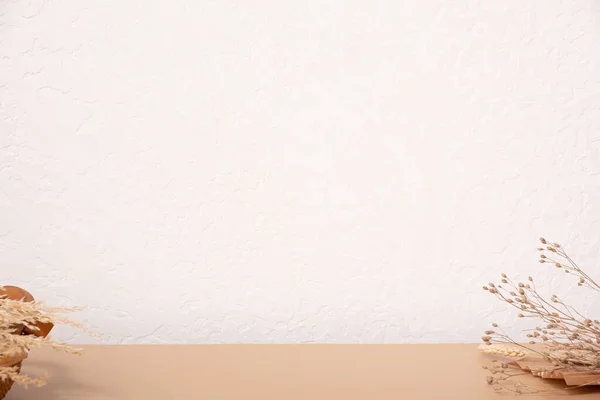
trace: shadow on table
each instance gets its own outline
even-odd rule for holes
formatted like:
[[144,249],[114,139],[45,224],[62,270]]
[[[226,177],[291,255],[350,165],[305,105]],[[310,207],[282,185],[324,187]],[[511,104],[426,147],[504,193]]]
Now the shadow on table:
[[62,364],[48,361],[36,361],[34,364],[35,370],[27,373],[34,375],[40,374],[38,370],[49,371],[53,372],[48,378],[48,383],[44,386],[40,388],[32,386],[25,388],[18,386],[16,383],[4,400],[32,400],[36,399],[51,400],[82,399],[98,400],[101,399],[115,399],[114,393],[111,393],[109,381],[104,381],[100,375],[95,383],[83,382],[73,378],[73,374]]

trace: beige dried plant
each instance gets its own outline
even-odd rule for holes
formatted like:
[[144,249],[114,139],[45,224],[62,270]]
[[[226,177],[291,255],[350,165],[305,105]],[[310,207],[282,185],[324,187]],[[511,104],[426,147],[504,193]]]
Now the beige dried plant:
[[[487,377],[487,382],[497,390],[521,393],[536,393],[544,389],[520,383],[515,377],[521,376],[524,370],[538,377],[556,379],[564,379],[567,385],[574,381],[569,388],[600,384],[600,321],[583,314],[564,302],[557,294],[546,298],[538,292],[534,279],[530,276],[525,282],[514,281],[503,273],[499,284],[490,283],[482,288],[498,299],[516,309],[518,318],[536,320],[536,327],[525,331],[527,340],[515,341],[495,322],[482,338],[484,352],[499,354],[504,358],[490,367],[483,366],[493,374]],[[560,244],[540,238],[541,246],[537,249],[540,253],[539,262],[560,269],[577,280],[578,286],[600,292],[600,285],[579,267]]]
[[78,354],[80,350],[59,341],[56,341],[50,337],[20,334],[23,329],[29,332],[34,332],[40,329],[38,324],[66,325],[85,330],[82,325],[71,320],[66,315],[72,312],[80,310],[76,308],[50,307],[39,301],[27,302],[0,297],[0,380],[4,381],[9,380],[24,386],[32,385],[41,386],[46,383],[46,377],[33,377],[19,372],[18,364],[27,357],[29,350],[39,347],[49,347],[55,350],[74,354]]

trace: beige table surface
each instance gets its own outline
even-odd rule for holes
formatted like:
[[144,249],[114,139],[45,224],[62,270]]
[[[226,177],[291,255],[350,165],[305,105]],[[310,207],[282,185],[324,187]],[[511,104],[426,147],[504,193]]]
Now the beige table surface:
[[[202,399],[211,400],[234,399],[288,400],[303,399],[368,399],[372,400],[433,399],[502,399],[514,397],[498,395],[485,381],[486,371],[480,367],[490,359],[476,351],[477,345],[190,345],[86,346],[84,356],[72,356],[45,351],[35,351],[25,362],[24,372],[38,373],[41,367],[49,372],[50,383],[45,387],[24,389],[15,386],[6,400],[42,399],[47,400],[72,399]],[[581,399],[600,399],[600,391],[588,391],[575,397]],[[547,399],[549,395],[519,396],[524,399]],[[538,385],[542,380],[532,378]]]

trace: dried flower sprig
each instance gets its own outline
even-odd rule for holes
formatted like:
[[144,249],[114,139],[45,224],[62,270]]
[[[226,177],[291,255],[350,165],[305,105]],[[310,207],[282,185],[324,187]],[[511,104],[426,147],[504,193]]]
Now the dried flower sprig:
[[[543,377],[565,372],[586,374],[592,377],[589,384],[600,382],[600,321],[584,315],[566,303],[556,294],[547,299],[539,293],[532,277],[522,282],[515,282],[503,273],[499,284],[490,283],[482,288],[502,301],[518,310],[517,318],[532,318],[539,321],[539,327],[526,331],[527,343],[521,343],[514,340],[496,323],[491,324],[493,329],[485,331],[482,341],[486,347],[495,344],[509,345],[514,349],[518,349],[527,354],[532,354],[547,362],[547,366],[538,371],[531,371],[535,375]],[[544,238],[540,238],[542,247],[537,248],[540,253],[539,263],[549,263],[575,277],[580,287],[584,287],[600,292],[600,285],[579,267],[560,244],[548,241]],[[504,368],[491,369],[496,376],[488,376],[488,383],[495,385],[496,389],[504,389],[524,393],[527,388],[519,383],[509,386],[504,383],[515,375],[506,372],[515,366],[506,364]],[[598,379],[593,378],[598,374]]]
[[11,380],[17,384],[25,386],[31,385],[42,386],[47,382],[45,377],[33,377],[20,373],[15,364],[27,357],[28,351],[34,348],[45,346],[60,351],[79,355],[80,350],[59,341],[56,341],[49,337],[30,335],[15,334],[16,327],[26,328],[31,332],[38,331],[38,323],[49,323],[70,326],[88,332],[83,325],[69,319],[64,315],[81,309],[75,308],[50,307],[39,301],[26,302],[12,299],[2,296],[0,300],[0,380]]
[[494,359],[491,366],[484,365],[483,368],[489,371],[492,375],[487,376],[486,380],[488,384],[493,386],[496,391],[505,391],[512,392],[516,394],[533,394],[540,393],[541,390],[531,386],[522,383],[518,381],[509,383],[510,379],[516,377],[528,374],[517,367],[504,362]]

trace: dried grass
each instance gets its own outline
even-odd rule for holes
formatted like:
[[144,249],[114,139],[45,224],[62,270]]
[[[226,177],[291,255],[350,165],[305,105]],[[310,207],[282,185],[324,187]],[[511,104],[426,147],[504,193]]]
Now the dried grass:
[[[491,282],[482,288],[498,299],[516,309],[518,318],[537,320],[535,328],[525,331],[527,340],[518,342],[512,338],[496,323],[492,323],[492,329],[486,331],[482,339],[485,352],[494,353],[508,352],[510,357],[534,354],[548,366],[532,372],[539,377],[553,377],[557,374],[573,373],[593,375],[600,372],[600,321],[585,315],[566,303],[558,295],[553,295],[548,298],[540,295],[532,277],[522,282],[513,281],[505,274],[501,274],[501,283],[495,284]],[[555,266],[577,280],[578,286],[600,292],[600,285],[579,267],[560,244],[550,242],[540,237],[541,247],[537,248],[540,253],[539,263]],[[520,393],[537,393],[541,389],[528,387],[511,379],[521,374],[515,371],[514,365],[499,363],[488,369],[493,373],[486,380],[498,390],[505,390]],[[588,384],[597,384],[593,380]]]
[[50,307],[39,301],[27,302],[4,298],[0,298],[0,380],[9,379],[20,385],[26,386],[30,385],[41,386],[46,383],[46,377],[32,377],[18,372],[18,368],[15,364],[27,357],[29,350],[40,347],[48,347],[58,351],[74,354],[79,354],[81,350],[55,340],[50,337],[43,337],[32,335],[19,335],[14,333],[19,331],[18,327],[25,327],[32,331],[38,330],[36,323],[52,323],[56,325],[67,325],[79,329],[85,330],[84,326],[68,318],[66,314],[80,310],[75,308]]

